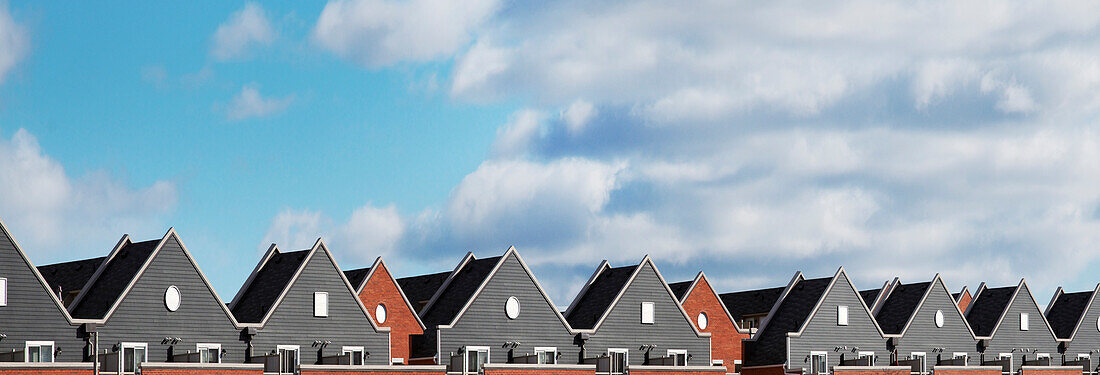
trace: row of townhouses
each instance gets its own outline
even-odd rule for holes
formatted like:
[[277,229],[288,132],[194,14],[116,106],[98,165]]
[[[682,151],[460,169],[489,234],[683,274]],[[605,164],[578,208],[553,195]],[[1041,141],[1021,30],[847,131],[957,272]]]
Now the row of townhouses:
[[784,375],[874,374],[1093,375],[1100,364],[1100,304],[1093,305],[1097,290],[1067,293],[1059,289],[1044,310],[1022,281],[1015,286],[966,288],[953,295],[938,275],[925,282],[888,281],[876,289],[858,291],[842,267],[831,277],[808,279],[798,272],[784,287],[718,294],[701,271],[693,280],[668,284],[648,256],[635,265],[615,267],[604,261],[564,311],[553,303],[514,247],[495,257],[479,258],[470,252],[450,271],[397,279],[380,257],[370,268],[342,270],[322,240],[305,250],[283,251],[272,244],[228,304],[217,295],[174,229],[158,239],[136,242],[124,235],[107,256],[35,267],[0,222],[0,374],[476,374],[499,375],[548,374],[707,374]]

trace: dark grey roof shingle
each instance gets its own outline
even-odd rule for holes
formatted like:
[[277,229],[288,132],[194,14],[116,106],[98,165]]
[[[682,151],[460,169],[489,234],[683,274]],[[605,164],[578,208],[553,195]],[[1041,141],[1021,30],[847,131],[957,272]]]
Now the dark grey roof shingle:
[[[439,325],[449,324],[472,297],[478,288],[501,259],[501,256],[481,259],[473,259],[462,266],[440,294],[439,298],[421,314],[422,320],[427,327],[432,328]],[[412,351],[413,358],[429,357],[435,355],[436,348],[434,337],[436,329],[428,329],[420,339],[414,339]]]
[[673,293],[679,301],[683,301],[688,289],[692,284],[695,280],[686,281],[669,284],[669,286]]
[[1005,309],[1009,306],[1011,299],[1018,286],[1008,286],[1010,287],[993,288],[989,288],[982,291],[976,300],[972,301],[966,317],[968,323],[976,335],[980,337],[986,337],[990,335],[994,329]]
[[423,304],[430,300],[442,285],[451,273],[451,271],[437,273],[396,279],[407,299],[413,304],[418,313],[424,305]]
[[88,289],[82,291],[79,303],[73,306],[72,313],[73,318],[90,319],[102,319],[122,294],[160,242],[159,239],[128,244],[122,247],[113,258],[102,265],[103,269],[99,276]]
[[303,250],[283,253],[276,251],[257,273],[250,283],[241,287],[247,288],[241,292],[237,302],[233,305],[232,312],[238,321],[242,323],[258,323],[262,321],[278,297],[288,285],[290,281],[311,250]]
[[900,334],[914,313],[920,301],[931,284],[930,282],[923,282],[912,284],[902,284],[894,287],[887,298],[884,302],[875,318],[885,334]]
[[1057,337],[1061,339],[1068,339],[1072,336],[1077,325],[1085,312],[1087,306],[1093,297],[1094,290],[1085,292],[1069,293],[1063,294],[1054,302],[1046,316],[1047,319]]
[[785,363],[786,343],[787,333],[794,332],[800,329],[826,290],[833,278],[832,277],[798,281],[792,288],[788,295],[780,304],[762,331],[758,332],[756,340],[749,346],[745,366],[755,366]]
[[774,288],[762,289],[720,294],[719,296],[725,306],[735,320],[740,321],[747,315],[757,315],[769,313],[779,298],[786,287],[778,287]]
[[358,289],[361,285],[367,276],[370,272],[371,268],[368,267],[364,268],[356,269],[352,270],[344,271],[345,276],[349,281],[352,287],[354,287],[358,293]]
[[869,308],[871,308],[881,292],[882,288],[878,289],[874,289],[861,291],[859,293],[861,297]]
[[93,275],[98,268],[107,257],[98,257],[95,258],[38,266],[37,269],[43,276],[53,292],[66,292],[80,290]]
[[610,306],[613,301],[626,284],[638,265],[634,265],[607,269],[600,273],[583,294],[579,295],[573,308],[566,319],[574,329],[591,329]]

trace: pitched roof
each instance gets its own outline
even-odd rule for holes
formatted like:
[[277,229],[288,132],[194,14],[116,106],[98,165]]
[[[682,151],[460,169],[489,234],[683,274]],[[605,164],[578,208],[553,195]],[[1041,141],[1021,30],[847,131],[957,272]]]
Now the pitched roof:
[[566,317],[572,328],[579,329],[589,329],[593,328],[624,287],[638,265],[618,267],[609,267],[602,271],[583,292],[576,299],[574,306]]
[[161,241],[161,239],[132,243],[127,243],[102,266],[98,276],[87,289],[82,291],[78,301],[71,306],[71,314],[74,318],[89,319],[102,319],[122,294],[146,262]]
[[271,256],[256,273],[251,281],[244,286],[237,301],[232,306],[232,313],[240,323],[258,323],[262,321],[279,296],[287,286],[311,250],[303,250],[283,253],[275,249]]
[[425,306],[421,303],[430,300],[450,275],[451,271],[437,273],[396,279],[399,285],[407,298],[414,306],[417,310],[417,312]]
[[37,268],[50,286],[51,291],[56,292],[60,289],[62,292],[66,292],[80,290],[94,274],[97,268],[102,264],[106,257],[99,257],[95,258],[38,266]]
[[685,281],[669,284],[670,289],[671,289],[678,300],[683,301],[686,294],[694,281],[694,280]]
[[353,270],[343,271],[345,275],[352,287],[357,289],[361,287],[366,278],[369,274],[371,270],[370,266],[365,268],[355,269]]
[[987,337],[992,333],[1005,310],[1009,305],[1013,295],[1019,286],[1007,286],[1009,287],[991,288],[983,290],[971,304],[968,310],[966,318],[976,336],[983,337]]
[[1094,290],[1072,293],[1066,293],[1059,295],[1050,308],[1046,315],[1048,321],[1058,338],[1063,339],[1068,339],[1073,336],[1074,330],[1084,314],[1089,303],[1093,299]]
[[473,259],[467,263],[451,277],[444,290],[440,292],[437,300],[422,313],[420,314],[425,324],[430,327],[449,324],[453,321],[456,315],[465,305],[488,276],[496,265],[501,260],[500,256],[481,259]]
[[861,297],[869,308],[874,306],[874,302],[879,296],[882,290],[880,287],[879,289],[875,289],[860,291],[859,293]]
[[746,315],[759,315],[769,313],[782,294],[786,287],[772,288],[737,292],[721,294],[719,296],[723,303],[736,321],[741,321]]
[[923,282],[912,284],[898,284],[892,289],[876,315],[875,318],[885,334],[900,334],[916,310],[927,290],[931,286],[931,282]]
[[787,334],[798,331],[802,327],[833,279],[833,277],[822,278],[797,281],[772,315],[767,324],[758,334],[749,347],[746,366],[755,366],[785,363],[785,349]]

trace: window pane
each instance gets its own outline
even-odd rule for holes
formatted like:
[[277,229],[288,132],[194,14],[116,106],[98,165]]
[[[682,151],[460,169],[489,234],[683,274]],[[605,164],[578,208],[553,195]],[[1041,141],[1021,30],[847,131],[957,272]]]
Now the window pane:
[[41,362],[41,360],[39,354],[39,348],[35,346],[32,346],[28,348],[28,361],[31,362]]
[[53,354],[53,345],[45,345],[40,347],[39,346],[40,362],[53,362],[52,354]]

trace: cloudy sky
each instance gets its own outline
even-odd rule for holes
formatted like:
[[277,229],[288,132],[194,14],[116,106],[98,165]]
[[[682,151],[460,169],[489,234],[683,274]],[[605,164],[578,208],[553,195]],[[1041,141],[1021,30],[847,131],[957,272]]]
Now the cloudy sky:
[[382,255],[400,276],[451,269],[466,251],[490,257],[515,244],[559,305],[564,307],[601,259],[623,266],[652,255],[669,281],[687,280],[702,268],[721,292],[783,285],[797,269],[813,277],[828,276],[843,264],[861,288],[875,288],[894,276],[921,282],[940,272],[953,290],[983,282],[1005,286],[1026,278],[1044,304],[1056,286],[1090,290],[1100,279],[1100,44],[1100,3],[1094,1],[992,2],[927,1],[914,3],[743,1],[514,2],[494,0],[336,0],[325,3],[278,2],[193,4],[0,2],[0,216],[36,264],[104,255],[123,233],[149,240],[175,227],[223,297],[233,295],[269,243],[296,250],[323,236],[345,268],[366,266]]

